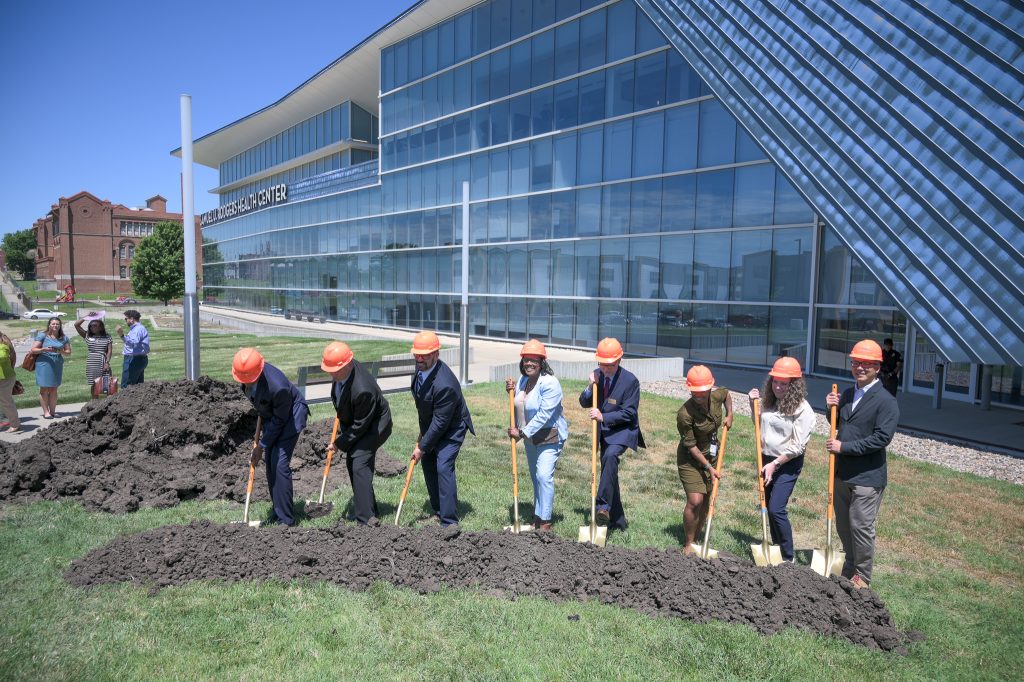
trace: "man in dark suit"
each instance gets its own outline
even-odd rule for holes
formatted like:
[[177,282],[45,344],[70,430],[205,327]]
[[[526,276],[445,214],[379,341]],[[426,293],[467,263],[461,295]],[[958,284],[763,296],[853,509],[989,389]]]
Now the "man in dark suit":
[[[593,373],[593,384],[581,393],[579,400],[582,407],[589,408],[591,418],[600,422],[600,445],[601,473],[597,496],[597,523],[604,525],[610,525],[625,530],[627,525],[621,500],[618,473],[620,456],[629,448],[635,450],[639,447],[646,447],[639,426],[638,412],[640,397],[640,385],[636,376],[619,365],[623,352],[621,345],[615,338],[605,338],[598,344],[596,356],[600,368]],[[593,385],[597,386],[598,408],[592,408]]]
[[443,527],[458,524],[457,509],[458,504],[455,471],[455,461],[467,432],[475,434],[471,418],[458,381],[451,369],[439,359],[440,341],[434,332],[424,331],[416,335],[412,348],[417,370],[412,383],[412,391],[419,417],[420,438],[412,454],[413,459],[421,462],[431,506]]
[[333,376],[331,398],[339,423],[338,437],[328,447],[329,452],[346,452],[346,464],[353,491],[353,505],[357,522],[364,526],[379,515],[373,485],[376,451],[387,441],[392,431],[392,419],[388,402],[382,393],[376,380],[355,358],[347,343],[333,342],[323,352],[321,368]]
[[243,385],[243,392],[248,397],[262,421],[262,434],[252,453],[252,464],[257,466],[266,451],[266,471],[275,517],[273,521],[288,526],[294,525],[292,472],[290,468],[290,460],[300,433],[305,428],[309,410],[302,392],[291,383],[279,369],[266,362],[260,353],[255,348],[243,348],[233,357],[232,376]]
[[862,340],[856,344],[850,354],[852,370],[856,385],[840,394],[827,394],[826,402],[829,407],[838,406],[838,425],[836,438],[826,442],[827,449],[836,455],[834,508],[837,529],[846,557],[842,575],[850,580],[859,588],[870,584],[873,566],[876,519],[887,481],[886,448],[895,434],[899,417],[898,402],[882,385],[878,378],[882,360],[882,348],[873,340]]

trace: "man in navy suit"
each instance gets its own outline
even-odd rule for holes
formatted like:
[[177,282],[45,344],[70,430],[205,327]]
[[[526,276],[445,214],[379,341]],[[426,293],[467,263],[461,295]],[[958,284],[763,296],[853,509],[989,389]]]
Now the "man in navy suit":
[[862,340],[855,345],[850,355],[852,374],[857,384],[840,394],[830,393],[825,399],[829,407],[838,406],[838,425],[836,439],[826,441],[826,448],[836,456],[834,507],[837,529],[846,557],[842,575],[851,580],[857,588],[866,587],[871,581],[875,543],[876,518],[887,481],[886,448],[895,434],[899,417],[899,408],[895,397],[886,390],[878,378],[882,360],[882,349],[874,340]]
[[423,331],[416,335],[412,350],[417,370],[412,382],[412,390],[419,418],[420,438],[412,454],[412,459],[421,462],[432,509],[443,527],[458,524],[457,507],[458,503],[455,470],[455,461],[467,432],[475,434],[471,418],[458,381],[451,369],[439,358],[440,342],[435,332]]
[[275,517],[273,521],[288,526],[294,525],[292,472],[290,468],[290,460],[300,433],[305,428],[309,411],[304,396],[285,376],[279,369],[266,362],[255,348],[243,348],[233,357],[232,376],[243,385],[243,392],[253,405],[262,422],[262,433],[252,453],[252,465],[258,465],[265,451],[267,455],[266,471]]
[[[619,366],[623,351],[620,343],[615,338],[605,338],[598,344],[596,356],[600,368],[593,373],[593,384],[582,392],[579,399],[581,406],[590,409],[590,417],[600,423],[600,441],[601,475],[597,495],[597,523],[604,525],[611,525],[625,531],[627,524],[621,500],[618,476],[619,459],[628,447],[634,451],[639,447],[646,447],[639,425],[638,411],[640,398],[640,384],[634,374]],[[598,408],[592,408],[592,386],[597,385]]]

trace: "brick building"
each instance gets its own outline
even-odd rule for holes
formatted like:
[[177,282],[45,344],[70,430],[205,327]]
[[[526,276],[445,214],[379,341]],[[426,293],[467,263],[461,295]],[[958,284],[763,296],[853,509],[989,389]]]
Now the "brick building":
[[[146,208],[131,208],[100,199],[85,190],[52,204],[48,213],[33,224],[36,246],[36,275],[41,287],[61,291],[71,284],[78,294],[132,294],[131,271],[135,250],[142,239],[151,234],[156,223],[167,221],[182,222],[182,214],[167,212],[167,200],[159,195],[146,199]],[[201,239],[198,217],[195,223],[197,250],[197,264],[201,263]]]

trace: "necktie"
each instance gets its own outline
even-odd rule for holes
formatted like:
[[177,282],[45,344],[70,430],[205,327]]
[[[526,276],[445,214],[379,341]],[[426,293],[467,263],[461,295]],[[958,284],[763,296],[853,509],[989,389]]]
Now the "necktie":
[[604,377],[604,397],[607,398],[610,391],[610,385],[611,381],[608,377]]
[[415,390],[418,394],[422,386],[423,382],[423,373],[418,371],[415,386]]

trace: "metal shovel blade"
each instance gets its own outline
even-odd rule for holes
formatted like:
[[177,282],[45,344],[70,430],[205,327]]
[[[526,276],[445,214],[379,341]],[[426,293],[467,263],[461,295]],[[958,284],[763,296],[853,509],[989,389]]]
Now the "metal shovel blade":
[[845,562],[845,554],[842,550],[832,549],[830,553],[827,549],[815,549],[812,554],[811,567],[813,571],[826,578],[832,575],[840,575]]
[[598,547],[605,547],[607,538],[607,526],[586,525],[579,528],[578,542],[583,543],[590,543]]
[[717,559],[719,555],[719,551],[708,547],[707,556],[702,555],[702,546],[697,543],[691,543],[690,547],[693,549],[695,556],[709,560]]
[[776,566],[783,562],[780,546],[766,543],[752,544],[750,546],[755,564],[762,567],[767,566]]
[[532,524],[515,524],[506,526],[502,529],[505,531],[510,531],[516,534],[524,532],[530,532],[534,530]]

